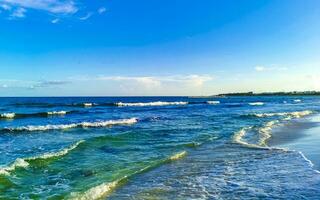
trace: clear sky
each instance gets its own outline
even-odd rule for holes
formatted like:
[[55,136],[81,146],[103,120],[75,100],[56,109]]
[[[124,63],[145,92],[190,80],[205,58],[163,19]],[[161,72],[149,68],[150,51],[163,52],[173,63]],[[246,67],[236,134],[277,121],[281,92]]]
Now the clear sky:
[[320,1],[316,0],[89,0],[0,0],[0,96],[64,96],[93,95],[97,96],[166,95],[208,95],[226,92],[312,90],[320,90]]

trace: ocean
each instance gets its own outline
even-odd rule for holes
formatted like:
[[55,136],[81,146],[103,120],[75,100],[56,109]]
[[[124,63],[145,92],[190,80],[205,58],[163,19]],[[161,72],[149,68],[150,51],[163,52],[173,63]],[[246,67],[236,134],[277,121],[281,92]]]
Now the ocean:
[[[0,98],[0,199],[149,199],[309,199],[320,199],[320,177],[319,168],[302,148],[295,149],[295,145],[285,139],[289,137],[295,142],[295,130],[299,129],[299,124],[316,127],[320,123],[315,120],[320,110],[320,97],[278,96],[274,97],[189,98],[185,97],[116,97]],[[284,130],[288,137],[280,136]],[[308,141],[305,147],[307,153]]]

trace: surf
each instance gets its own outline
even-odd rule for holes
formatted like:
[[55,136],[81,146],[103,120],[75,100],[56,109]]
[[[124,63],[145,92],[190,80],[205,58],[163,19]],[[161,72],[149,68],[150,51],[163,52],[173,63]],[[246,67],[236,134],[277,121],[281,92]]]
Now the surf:
[[1,167],[0,170],[0,175],[10,175],[10,173],[18,168],[25,168],[29,166],[31,161],[40,160],[40,159],[44,160],[53,158],[65,156],[67,154],[71,151],[77,148],[80,144],[86,142],[83,140],[81,140],[77,142],[66,148],[64,148],[56,152],[51,152],[45,153],[41,155],[25,158],[17,158],[14,162],[9,165],[5,167]]
[[59,130],[62,130],[76,128],[91,128],[106,127],[110,126],[119,125],[133,124],[138,122],[138,118],[129,118],[129,119],[109,120],[105,121],[87,122],[83,122],[67,124],[58,124],[38,125],[32,125],[17,127],[6,127],[2,129],[2,131],[15,132],[20,132],[25,131],[29,132],[38,131]]

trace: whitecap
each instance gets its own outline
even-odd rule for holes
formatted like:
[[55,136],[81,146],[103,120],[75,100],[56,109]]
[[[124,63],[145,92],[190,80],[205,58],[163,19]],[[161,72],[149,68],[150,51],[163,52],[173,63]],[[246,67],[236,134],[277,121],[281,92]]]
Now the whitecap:
[[286,116],[288,117],[284,119],[288,120],[294,118],[300,118],[314,113],[314,112],[309,110],[305,110],[305,111],[286,112],[272,113],[255,113],[250,115],[261,118],[267,117],[280,116]]
[[251,102],[253,103],[248,103],[249,105],[254,106],[261,106],[265,104],[262,102]]
[[208,104],[220,104],[220,101],[207,101]]
[[156,101],[158,102],[154,102],[140,103],[142,102],[138,103],[127,103],[119,102],[115,104],[118,106],[160,106],[177,105],[185,105],[189,103],[187,102],[181,102],[183,101],[177,102],[168,102]]
[[84,128],[89,127],[87,128],[94,127],[103,127],[115,125],[128,124],[132,124],[137,122],[138,121],[137,118],[130,118],[130,119],[110,120],[105,121],[89,122],[84,122],[67,124],[50,125],[52,124],[46,125],[40,125],[38,126],[34,125],[24,126],[13,128],[5,128],[2,130],[15,131],[37,131],[56,130],[60,130],[74,128],[80,127]]
[[67,111],[51,111],[46,113],[49,115],[63,115],[67,114]]
[[1,118],[5,118],[10,119],[14,118],[16,114],[14,113],[4,113],[0,115]]
[[47,159],[55,157],[59,157],[63,156],[67,154],[71,151],[78,147],[80,144],[84,142],[84,140],[81,140],[76,143],[72,145],[57,152],[51,152],[47,153],[37,156],[30,157],[26,158],[18,158],[12,163],[8,166],[4,167],[0,167],[0,175],[10,175],[10,172],[15,170],[15,169],[19,167],[21,168],[25,168],[29,166],[29,161],[40,159]]

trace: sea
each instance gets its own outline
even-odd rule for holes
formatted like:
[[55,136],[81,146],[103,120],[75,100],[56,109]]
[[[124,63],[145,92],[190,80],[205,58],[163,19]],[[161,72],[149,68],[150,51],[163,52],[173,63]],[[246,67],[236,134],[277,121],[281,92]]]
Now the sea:
[[[234,199],[320,199],[320,169],[304,152],[304,148],[296,149],[292,146],[284,147],[280,141],[295,141],[295,134],[304,137],[294,131],[300,128],[293,124],[310,123],[313,127],[319,125],[319,121],[314,120],[320,112],[320,98],[315,96],[257,96],[252,97],[201,98],[181,97],[72,97],[0,98],[0,199],[10,200],[15,199],[106,199],[119,200],[124,199],[144,200]],[[283,129],[291,139],[285,140],[278,135],[278,142],[275,134],[280,134]]]

